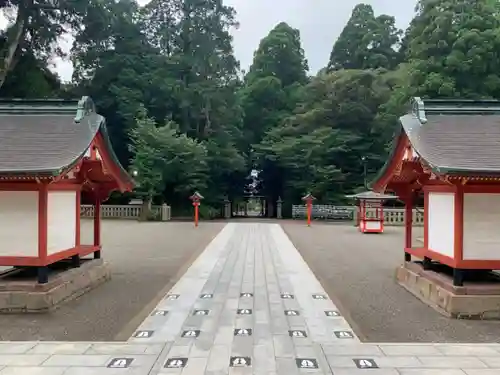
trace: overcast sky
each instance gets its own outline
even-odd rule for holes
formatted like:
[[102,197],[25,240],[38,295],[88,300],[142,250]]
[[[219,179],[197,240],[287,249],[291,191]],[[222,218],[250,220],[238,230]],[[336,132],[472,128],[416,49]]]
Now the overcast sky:
[[[313,74],[326,65],[333,44],[348,20],[355,5],[363,1],[357,0],[225,0],[226,4],[235,8],[240,25],[239,29],[234,31],[234,46],[236,58],[240,60],[242,69],[247,69],[252,61],[254,52],[258,46],[260,40],[278,23],[284,21],[301,31],[302,45],[309,63],[310,70]],[[398,27],[406,28],[412,18],[417,0],[365,0],[364,2],[372,5],[376,14],[384,13],[396,17]],[[71,64],[66,61],[56,61],[56,70],[64,80],[70,80],[72,72]],[[70,45],[72,41],[68,40],[63,44]],[[140,3],[145,3],[149,0],[139,0]]]

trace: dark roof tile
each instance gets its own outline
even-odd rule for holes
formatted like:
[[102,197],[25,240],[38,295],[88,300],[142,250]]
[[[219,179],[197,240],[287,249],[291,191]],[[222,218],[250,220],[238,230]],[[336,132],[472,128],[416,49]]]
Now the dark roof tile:
[[413,106],[413,112],[400,118],[404,130],[415,150],[424,161],[438,173],[470,173],[475,172],[496,174],[500,173],[500,102],[491,100],[483,101],[462,101],[430,100],[424,103],[425,112],[419,111]]
[[88,148],[98,129],[89,125],[90,119],[85,119],[79,123],[74,122],[74,115],[16,115],[0,114],[0,173],[19,172],[40,172],[55,173],[75,162]]

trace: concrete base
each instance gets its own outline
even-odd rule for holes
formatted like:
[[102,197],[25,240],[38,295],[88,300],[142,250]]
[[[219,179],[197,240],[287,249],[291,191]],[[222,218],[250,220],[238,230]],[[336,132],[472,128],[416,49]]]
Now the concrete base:
[[35,269],[13,269],[0,274],[0,313],[26,313],[49,312],[66,302],[80,296],[110,279],[111,275],[109,266],[101,258],[91,260],[82,260],[80,268],[69,268],[69,263],[60,262],[56,265],[52,265],[48,284],[37,284]]
[[424,270],[420,263],[407,262],[396,269],[396,281],[407,290],[425,303],[444,315],[448,317],[459,319],[465,319],[500,320],[500,279],[498,280],[494,277],[490,277],[485,280],[466,282],[463,287],[459,287],[453,286],[452,277],[445,273],[428,270]]

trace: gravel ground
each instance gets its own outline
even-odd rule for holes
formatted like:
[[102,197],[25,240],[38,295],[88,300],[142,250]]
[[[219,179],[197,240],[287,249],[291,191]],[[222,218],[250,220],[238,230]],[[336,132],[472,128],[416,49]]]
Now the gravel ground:
[[399,286],[394,280],[394,269],[402,262],[404,238],[403,229],[395,227],[386,227],[386,232],[381,235],[360,234],[353,226],[333,224],[314,224],[309,228],[302,222],[283,222],[282,226],[325,289],[362,340],[375,342],[500,342],[500,322],[456,320],[445,318]]
[[[133,221],[118,221],[108,220],[103,222],[102,234],[103,246],[103,258],[111,265],[113,279],[75,300],[69,302],[54,312],[45,314],[0,315],[0,340],[104,341],[126,340],[153,309],[156,304],[183,274],[194,260],[223,227],[225,223],[203,223],[195,230],[192,223],[184,222],[156,223],[140,223]],[[82,242],[91,236],[91,222],[84,220],[82,224]]]

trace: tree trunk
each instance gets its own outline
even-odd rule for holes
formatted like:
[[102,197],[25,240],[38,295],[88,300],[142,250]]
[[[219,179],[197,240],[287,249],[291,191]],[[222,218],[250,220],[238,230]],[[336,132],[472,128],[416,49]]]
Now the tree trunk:
[[141,208],[141,213],[139,219],[139,221],[147,221],[150,216],[151,212],[152,197],[148,197],[143,200]]
[[18,11],[15,23],[11,28],[7,39],[5,55],[3,57],[3,62],[2,67],[0,70],[0,88],[2,87],[6,79],[8,74],[14,67],[14,58],[21,42],[25,34],[26,30],[25,26],[26,22],[23,12],[22,5],[18,8]]

